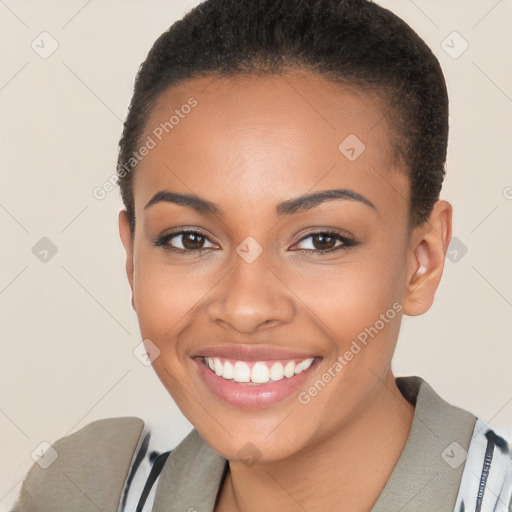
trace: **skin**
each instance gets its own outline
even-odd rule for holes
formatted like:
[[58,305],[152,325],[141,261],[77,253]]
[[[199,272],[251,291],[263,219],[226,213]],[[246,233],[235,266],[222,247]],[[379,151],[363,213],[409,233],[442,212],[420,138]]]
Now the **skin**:
[[[215,511],[369,511],[385,485],[405,445],[415,410],[397,390],[391,366],[402,314],[419,315],[430,309],[441,276],[451,232],[451,205],[438,200],[427,223],[411,228],[409,221],[409,180],[404,170],[392,166],[393,133],[387,123],[378,97],[344,88],[308,71],[289,70],[281,76],[202,78],[190,80],[163,92],[153,110],[141,141],[192,96],[199,103],[139,164],[134,179],[136,230],[131,237],[125,209],[119,213],[120,236],[126,252],[126,270],[143,339],[149,339],[161,351],[152,366],[178,406],[208,444],[230,462],[230,470],[219,495]],[[404,308],[307,404],[300,404],[295,393],[272,407],[248,411],[223,403],[204,384],[190,355],[192,351],[218,344],[260,344],[316,353],[322,360],[309,377],[306,390],[342,357],[359,334],[378,320],[396,302]],[[351,189],[375,204],[375,209],[355,200],[330,200],[294,215],[276,216],[276,204],[307,193],[337,188]],[[208,238],[201,245],[210,249],[202,255],[182,255],[154,245],[153,239],[183,227],[196,229]],[[199,214],[184,206],[162,201],[144,209],[151,197],[161,189],[196,194],[222,206],[224,218]],[[331,239],[323,245],[307,234],[329,229],[354,239],[360,244],[322,255],[320,250],[341,244]],[[337,147],[350,134],[355,134],[367,147],[355,161],[349,161]],[[237,246],[249,235],[261,245],[262,254],[250,265],[236,253]],[[246,465],[238,452],[248,441],[258,449],[260,458],[255,465]],[[202,246],[184,236],[178,236],[167,243],[180,248]],[[295,248],[311,250],[302,255]]]

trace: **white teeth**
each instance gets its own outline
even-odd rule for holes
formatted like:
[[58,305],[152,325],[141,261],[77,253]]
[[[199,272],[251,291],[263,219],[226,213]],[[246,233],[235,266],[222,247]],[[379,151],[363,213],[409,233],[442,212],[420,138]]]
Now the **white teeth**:
[[266,364],[261,362],[257,362],[253,367],[251,371],[251,381],[255,383],[267,383],[269,380],[269,369]]
[[272,381],[276,381],[280,380],[285,377],[284,376],[284,372],[283,365],[279,362],[275,362],[270,369],[270,378]]
[[236,382],[250,382],[250,368],[245,362],[237,361],[234,366],[234,375],[233,377]]
[[217,375],[229,380],[233,380],[237,382],[247,383],[264,384],[270,381],[279,381],[285,377],[289,378],[309,368],[313,362],[315,358],[308,358],[296,364],[294,361],[289,361],[285,366],[280,362],[274,362],[270,368],[265,362],[256,362],[251,369],[247,363],[243,361],[236,361],[234,365],[227,359],[223,364],[220,358],[214,357],[213,358],[207,357],[205,360],[209,368]]
[[234,367],[231,362],[227,361],[223,364],[223,368],[222,377],[226,379],[233,379],[234,377]]
[[295,368],[295,374],[301,373],[303,371],[309,368],[313,362],[314,360],[314,358],[310,358],[308,359],[307,359],[298,364]]
[[307,359],[302,362],[302,366],[303,370],[305,370],[309,368],[313,362],[314,360],[314,358],[311,358]]
[[293,362],[288,362],[284,368],[284,376],[289,378],[293,376],[295,371],[295,363]]
[[214,358],[214,370],[217,375],[220,376],[223,374],[223,366],[219,358]]

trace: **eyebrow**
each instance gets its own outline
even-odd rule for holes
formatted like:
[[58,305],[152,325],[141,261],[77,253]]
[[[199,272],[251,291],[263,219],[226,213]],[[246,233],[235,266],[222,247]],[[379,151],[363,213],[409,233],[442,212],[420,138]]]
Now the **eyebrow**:
[[[339,199],[359,202],[377,211],[378,211],[374,204],[369,200],[360,194],[349,189],[332,189],[304,195],[281,202],[276,207],[277,216],[290,215],[309,210],[320,204],[330,200]],[[185,206],[203,215],[212,215],[220,217],[224,216],[224,212],[222,208],[219,204],[212,202],[195,194],[185,194],[167,190],[161,190],[154,194],[144,208],[144,210],[157,203],[162,202],[168,202]]]

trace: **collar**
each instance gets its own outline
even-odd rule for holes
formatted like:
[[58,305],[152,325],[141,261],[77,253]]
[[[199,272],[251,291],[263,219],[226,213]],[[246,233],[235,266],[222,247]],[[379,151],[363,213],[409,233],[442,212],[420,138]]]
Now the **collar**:
[[[387,512],[394,509],[403,512],[415,512],[422,510],[441,512],[453,512],[464,466],[464,455],[468,449],[476,419],[471,413],[446,403],[420,376],[396,377],[397,386],[404,397],[415,406],[414,416],[407,442],[397,463],[384,488],[370,512]],[[190,510],[198,512],[213,512],[217,495],[229,468],[229,462],[206,443],[194,428],[171,453],[162,470],[157,486],[152,512],[180,512]]]

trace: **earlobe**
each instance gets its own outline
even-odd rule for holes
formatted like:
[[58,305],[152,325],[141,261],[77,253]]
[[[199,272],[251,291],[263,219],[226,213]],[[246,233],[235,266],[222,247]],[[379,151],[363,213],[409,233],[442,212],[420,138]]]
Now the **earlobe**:
[[430,309],[443,272],[446,253],[451,238],[452,214],[452,207],[447,201],[438,201],[435,205],[428,220],[422,225],[417,227],[411,237],[412,244],[407,285],[404,301],[404,314],[414,316],[422,314]]
[[133,240],[126,210],[122,209],[119,213],[118,222],[119,220],[119,230],[120,236],[126,255],[125,268],[132,294],[131,303],[134,310],[135,310],[133,291],[133,277],[134,271],[133,248]]

